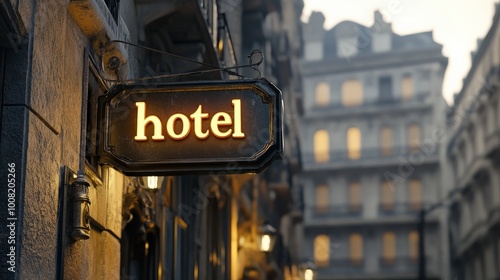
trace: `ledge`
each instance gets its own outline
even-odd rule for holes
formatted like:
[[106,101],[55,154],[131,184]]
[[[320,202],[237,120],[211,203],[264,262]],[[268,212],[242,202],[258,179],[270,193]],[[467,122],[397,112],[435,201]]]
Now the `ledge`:
[[106,66],[110,58],[117,57],[120,61],[120,65],[125,65],[127,62],[127,49],[120,44],[108,44],[112,40],[118,40],[129,41],[129,32],[123,19],[119,16],[116,23],[114,19],[103,0],[71,0],[69,6],[69,11],[74,20],[83,32],[90,40],[95,53],[101,56],[102,61]]

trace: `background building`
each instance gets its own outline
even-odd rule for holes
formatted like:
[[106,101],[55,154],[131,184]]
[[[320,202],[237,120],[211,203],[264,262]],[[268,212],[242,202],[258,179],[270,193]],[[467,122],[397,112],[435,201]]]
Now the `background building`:
[[[442,54],[442,46],[434,41],[430,32],[400,36],[392,32],[391,23],[385,22],[379,12],[375,12],[374,26],[368,27],[347,20],[329,30],[323,30],[324,16],[320,13],[313,13],[303,28],[304,40],[304,56],[301,66],[303,86],[300,144],[303,172],[294,177],[303,190],[305,207],[303,224],[304,230],[303,257],[313,259],[318,267],[318,279],[415,279],[417,275],[419,235],[417,231],[418,211],[444,197],[441,188],[440,141],[435,134],[444,128],[444,112],[446,105],[441,92],[443,77],[448,61]],[[427,279],[447,279],[447,262],[446,231],[441,230],[443,216],[437,211],[426,216],[425,237]]]
[[448,140],[446,144],[449,168],[448,178],[454,178],[445,181],[450,197],[449,217],[450,243],[453,273],[452,278],[461,279],[500,279],[500,273],[500,164],[500,133],[499,108],[500,62],[500,12],[499,5],[496,3],[496,11],[491,28],[484,39],[478,41],[478,50],[472,54],[472,66],[464,81],[462,90],[455,96],[455,102],[448,114]]
[[[5,183],[15,173],[14,229],[6,226],[14,222],[7,219],[9,193],[0,192],[1,229],[0,258],[2,273],[11,279],[213,279],[281,279],[298,273],[290,247],[295,236],[289,232],[295,225],[291,216],[290,171],[299,167],[297,154],[292,154],[260,175],[231,175],[223,172],[215,174],[159,177],[156,183],[145,177],[127,177],[111,167],[100,163],[96,155],[98,136],[97,101],[114,83],[148,77],[147,83],[231,79],[235,77],[217,68],[249,64],[247,56],[253,49],[260,49],[266,58],[259,71],[283,90],[286,104],[291,104],[300,88],[296,58],[302,48],[299,20],[303,1],[189,0],[72,0],[22,1],[0,0],[0,95],[1,99],[0,178]],[[263,254],[258,247],[259,229],[266,221],[279,230],[275,247],[270,254]],[[296,145],[296,129],[291,119],[285,119],[287,129],[285,137],[292,151]],[[239,73],[258,78],[258,71],[245,69]],[[125,43],[137,44],[164,52],[155,52]],[[15,236],[15,244],[7,244],[9,236]],[[149,185],[160,187],[155,191],[150,190]],[[177,75],[185,72],[196,72],[188,75]],[[14,267],[15,272],[7,272],[9,267]],[[191,59],[187,61],[169,54]],[[7,256],[12,250],[15,257]]]

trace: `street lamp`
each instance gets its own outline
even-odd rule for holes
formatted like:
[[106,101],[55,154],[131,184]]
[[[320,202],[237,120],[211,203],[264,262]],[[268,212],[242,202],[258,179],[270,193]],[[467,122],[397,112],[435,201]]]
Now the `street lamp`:
[[150,190],[154,191],[158,190],[158,176],[148,176],[147,179],[147,188]]
[[269,224],[267,223],[260,227],[258,242],[259,249],[261,252],[268,253],[272,251],[276,238],[276,233],[277,235],[276,229]]
[[307,261],[302,264],[301,264],[300,268],[301,274],[301,279],[304,280],[314,280],[316,279],[316,275],[315,270],[316,270],[316,266],[313,261],[309,260],[307,260]]

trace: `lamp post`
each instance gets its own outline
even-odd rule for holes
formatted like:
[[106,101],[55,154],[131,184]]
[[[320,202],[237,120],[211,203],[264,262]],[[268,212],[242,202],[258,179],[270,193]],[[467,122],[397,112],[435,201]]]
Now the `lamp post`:
[[418,219],[418,232],[419,236],[418,243],[418,249],[419,253],[418,260],[418,280],[426,280],[426,270],[425,247],[425,221],[426,215],[437,209],[447,205],[454,195],[462,191],[459,189],[454,189],[448,193],[448,195],[441,200],[433,204],[425,210],[424,206],[419,212]]
[[426,271],[425,250],[425,219],[426,211],[423,207],[419,212],[418,233],[419,234],[418,239],[418,253],[419,251],[418,260],[418,279],[421,280],[425,280],[426,278]]

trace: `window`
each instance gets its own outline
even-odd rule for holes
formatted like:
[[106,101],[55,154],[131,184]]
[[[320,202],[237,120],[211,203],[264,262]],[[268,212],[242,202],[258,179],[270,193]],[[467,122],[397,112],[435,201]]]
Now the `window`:
[[329,135],[327,131],[325,130],[318,130],[314,135],[314,154],[315,162],[327,162],[329,159]]
[[119,3],[120,1],[118,0],[105,0],[106,5],[108,8],[116,23],[117,22],[118,17]]
[[391,101],[393,98],[392,81],[391,77],[382,77],[380,78],[379,79],[379,97],[380,101],[384,102]]
[[386,264],[394,264],[396,256],[396,238],[394,233],[392,232],[385,232],[383,235],[382,239],[383,247],[383,263]]
[[325,267],[329,265],[330,255],[330,238],[326,235],[318,235],[314,240],[314,258],[317,266],[320,267]]
[[356,265],[361,265],[363,258],[363,240],[361,234],[357,233],[354,233],[349,236],[349,252],[350,260],[351,264]]
[[410,208],[413,210],[417,210],[421,209],[422,203],[422,197],[421,184],[420,180],[414,179],[413,179],[409,181],[409,196]]
[[316,187],[316,212],[319,213],[323,213],[327,211],[328,209],[329,200],[328,187],[327,185],[320,185]]
[[361,132],[359,128],[355,127],[352,127],[347,130],[347,146],[348,158],[352,160],[356,160],[360,158],[361,156]]
[[408,74],[405,74],[402,80],[402,99],[405,101],[411,100],[413,98],[414,92],[414,86],[412,77]]
[[389,211],[393,209],[394,201],[394,188],[392,182],[387,180],[382,182],[381,191],[381,197],[382,209],[385,211]]
[[84,110],[86,110],[87,118],[86,122],[85,157],[86,163],[97,176],[101,176],[100,171],[99,161],[97,156],[98,152],[97,145],[99,134],[98,100],[99,96],[106,94],[107,89],[103,81],[99,77],[98,67],[93,62],[93,60],[86,56],[89,64],[89,69],[85,71],[84,78],[87,82],[87,103]]
[[349,185],[349,210],[352,212],[359,212],[361,208],[361,186],[360,182],[356,181],[357,182],[351,182]]
[[356,106],[362,105],[363,101],[363,89],[362,85],[359,81],[355,80],[348,80],[343,83],[342,88],[342,104],[347,107]]
[[315,89],[315,97],[316,105],[321,106],[326,106],[329,104],[330,100],[330,88],[328,84],[324,82],[317,84],[316,88]]
[[416,262],[418,258],[419,250],[418,251],[419,243],[419,236],[417,231],[411,231],[408,236],[409,252],[409,256],[412,261]]
[[393,152],[393,136],[392,129],[389,127],[385,126],[384,128],[383,126],[380,132],[380,141],[381,155],[385,157],[389,157],[392,156]]
[[407,138],[409,150],[409,152],[414,152],[419,150],[420,143],[421,137],[421,129],[419,125],[417,124],[412,124],[408,126],[407,131]]

